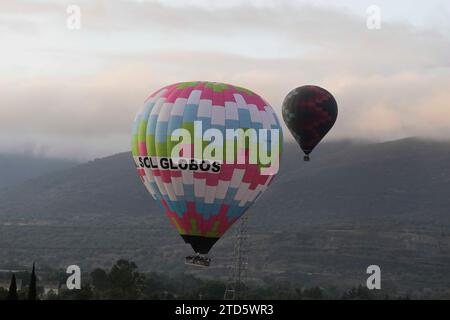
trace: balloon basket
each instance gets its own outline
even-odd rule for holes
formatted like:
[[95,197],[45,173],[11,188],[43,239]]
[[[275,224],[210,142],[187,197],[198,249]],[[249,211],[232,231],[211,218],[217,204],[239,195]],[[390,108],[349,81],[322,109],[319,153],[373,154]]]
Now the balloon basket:
[[311,161],[310,160],[310,157],[307,155],[304,156],[304,161],[307,162]]
[[191,256],[187,256],[185,259],[185,264],[199,267],[209,267],[211,262],[211,259],[206,256],[205,256],[198,254],[197,255]]

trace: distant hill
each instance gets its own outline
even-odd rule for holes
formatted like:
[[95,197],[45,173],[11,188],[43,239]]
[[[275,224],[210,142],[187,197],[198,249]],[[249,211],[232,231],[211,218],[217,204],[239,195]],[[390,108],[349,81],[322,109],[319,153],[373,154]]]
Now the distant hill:
[[34,156],[27,156],[23,154],[0,154],[0,189],[5,188],[9,188],[25,181],[31,179],[48,174],[48,173],[70,168],[80,163],[79,162],[62,159],[56,159]]
[[[272,216],[277,212],[277,228],[283,229],[306,223],[320,223],[326,220],[345,222],[387,219],[431,222],[438,218],[450,224],[450,198],[448,189],[450,182],[450,143],[407,139],[377,144],[327,143],[313,156],[311,163],[303,162],[301,153],[296,145],[290,144],[286,146],[280,171],[274,183],[252,210],[258,217],[258,222],[271,224]],[[58,171],[32,180],[0,193],[0,217],[48,219],[70,219],[70,215],[90,217],[104,214],[141,215],[146,216],[151,212],[160,210],[141,184],[136,174],[133,161],[129,153],[123,153],[89,162],[64,171]]]
[[295,149],[288,148],[283,168],[274,187],[256,206],[254,210],[287,212],[291,214],[280,215],[280,219],[286,218],[291,226],[294,211],[298,214],[297,218],[303,223],[323,223],[324,219],[336,222],[372,222],[379,223],[385,220],[407,223],[426,222],[438,222],[450,225],[450,165],[450,142],[433,142],[411,138],[402,140],[383,143],[353,146],[327,152],[323,149],[323,154],[314,157],[312,163],[304,164],[297,160],[298,153]]
[[[387,285],[401,290],[450,287],[450,143],[410,138],[386,143],[338,142],[322,144],[313,155],[311,163],[305,163],[298,147],[292,144],[286,145],[280,173],[271,187],[250,211],[250,275],[261,282],[270,279],[297,281],[307,284],[325,284],[348,285],[365,281],[365,268],[371,264],[381,264]],[[172,228],[159,207],[149,196],[137,177],[130,153],[122,153],[33,179],[0,192],[0,247],[4,261],[30,261],[34,258],[51,265],[64,265],[74,261],[87,268],[110,265],[116,257],[132,258],[144,269],[173,272],[184,271],[195,272],[183,265],[182,258],[191,251]],[[233,242],[230,231],[211,252],[217,266],[201,273],[205,276],[224,275],[224,265],[229,263]]]

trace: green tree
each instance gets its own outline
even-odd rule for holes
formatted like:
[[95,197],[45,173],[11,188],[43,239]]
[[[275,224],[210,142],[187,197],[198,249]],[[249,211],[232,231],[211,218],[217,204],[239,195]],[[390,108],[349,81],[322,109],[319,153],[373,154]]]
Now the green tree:
[[30,279],[30,284],[28,290],[28,300],[36,300],[37,298],[37,281],[35,273],[35,263],[33,263],[32,271]]
[[371,292],[368,288],[361,285],[359,285],[357,291],[357,298],[360,300],[370,300],[373,298]]
[[59,294],[56,298],[56,299],[67,300],[91,300],[95,298],[95,293],[91,285],[87,284],[82,286],[80,290],[68,290],[70,289],[61,290]]
[[97,290],[100,291],[106,291],[108,290],[110,286],[108,277],[108,273],[105,270],[98,268],[94,270],[93,270],[90,275],[92,282],[93,287]]
[[137,271],[137,267],[135,263],[122,259],[116,262],[113,266],[108,276],[110,286],[109,295],[109,299],[121,299],[125,300],[130,299],[139,299],[142,291],[145,277]]
[[93,289],[89,284],[87,284],[80,287],[82,288],[79,290],[75,290],[76,292],[76,299],[79,300],[91,300],[95,297]]
[[47,293],[46,300],[59,300],[60,298],[60,297],[55,291],[51,290]]
[[343,294],[342,299],[347,300],[370,300],[374,298],[371,293],[369,289],[360,285],[357,287],[353,287],[348,291]]
[[10,285],[8,293],[6,300],[18,300],[18,297],[16,279],[15,274],[12,275],[12,276]]
[[301,295],[302,299],[311,300],[323,300],[324,298],[324,294],[323,290],[319,287],[315,287],[311,288],[302,290]]
[[6,288],[0,287],[0,300],[6,300],[8,296],[8,290],[4,289]]
[[225,282],[213,280],[206,280],[197,290],[194,299],[223,299],[226,286]]

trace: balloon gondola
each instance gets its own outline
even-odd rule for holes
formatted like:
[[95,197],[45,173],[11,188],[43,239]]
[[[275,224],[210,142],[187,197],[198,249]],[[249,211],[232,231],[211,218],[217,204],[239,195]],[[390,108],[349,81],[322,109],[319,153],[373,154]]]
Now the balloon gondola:
[[190,265],[204,267],[209,267],[212,259],[207,256],[203,255],[197,253],[196,255],[191,255],[186,257],[185,260],[185,264]]

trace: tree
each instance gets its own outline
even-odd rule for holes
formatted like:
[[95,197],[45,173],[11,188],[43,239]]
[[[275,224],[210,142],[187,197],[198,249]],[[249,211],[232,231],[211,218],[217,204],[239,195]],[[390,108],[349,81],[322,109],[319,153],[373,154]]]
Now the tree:
[[57,299],[66,300],[91,300],[95,298],[95,294],[92,288],[89,284],[87,284],[82,286],[80,290],[71,290],[65,289],[60,291],[58,296],[56,297]]
[[12,276],[10,285],[8,293],[6,300],[18,300],[18,297],[16,279],[15,274],[12,275]]
[[122,259],[118,260],[112,268],[108,276],[110,286],[109,294],[109,298],[114,299],[138,299],[142,291],[145,277],[137,271],[137,267],[135,263],[126,260]]
[[369,289],[366,288],[361,285],[357,286],[359,287],[352,287],[349,291],[345,292],[343,296],[342,297],[343,300],[370,300],[374,298],[371,294]]
[[6,300],[8,296],[8,290],[7,290],[2,287],[0,287],[0,300]]
[[323,300],[324,298],[324,293],[321,287],[314,287],[312,288],[306,289],[302,290],[302,289],[295,289],[298,299],[303,300]]
[[36,300],[37,298],[37,290],[36,283],[37,281],[35,273],[35,263],[33,263],[32,273],[31,273],[29,289],[28,294],[28,300]]
[[357,289],[354,287],[352,287],[352,288],[344,293],[342,297],[342,300],[355,300],[357,297]]
[[76,291],[76,295],[75,299],[78,300],[92,300],[94,297],[94,292],[89,284],[85,284],[87,285],[82,286],[80,290],[74,290]]
[[207,280],[203,282],[203,283],[196,291],[196,297],[192,297],[195,299],[199,299],[201,296],[201,299],[223,299],[224,293],[226,288],[226,284],[223,282],[215,280]]
[[105,291],[109,289],[109,281],[107,272],[103,269],[97,268],[91,272],[90,276],[92,280],[92,284],[95,289],[101,291]]
[[368,288],[361,285],[359,285],[357,291],[357,296],[359,300],[370,300],[373,298],[369,289]]

